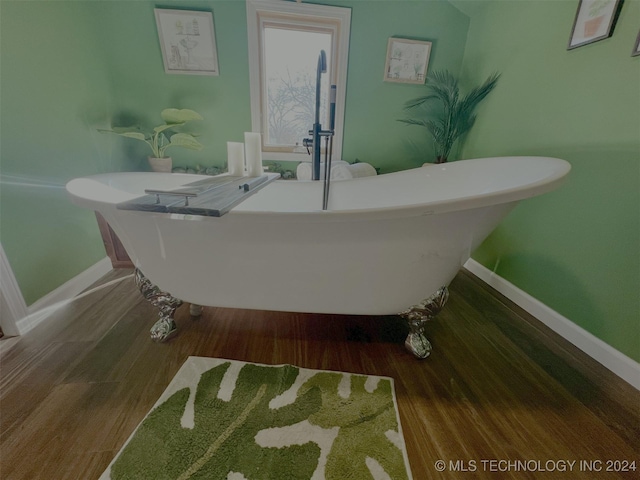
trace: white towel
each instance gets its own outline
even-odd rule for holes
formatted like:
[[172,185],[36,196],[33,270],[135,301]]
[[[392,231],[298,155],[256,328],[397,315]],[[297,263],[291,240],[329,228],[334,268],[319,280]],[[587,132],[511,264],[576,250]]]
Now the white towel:
[[[298,165],[297,169],[296,174],[298,180],[311,180],[312,176],[312,163],[307,162],[303,162]],[[345,167],[349,165],[346,161],[333,161],[331,165],[331,179],[334,180],[337,178],[336,175],[342,175],[343,178],[345,174],[344,171],[336,167]],[[320,163],[320,179],[324,179],[324,173],[325,167],[324,163]],[[352,178],[350,175],[346,178]]]
[[[367,176],[376,175],[376,171],[370,164],[364,163],[359,163],[351,165],[347,162],[343,161],[335,161],[331,163],[331,180],[343,180]],[[296,173],[297,179],[303,181],[312,179],[312,164],[305,162],[298,165]],[[324,179],[324,171],[325,167],[324,163],[321,163],[320,168],[320,180]]]
[[368,163],[361,162],[353,164],[347,166],[353,178],[357,178],[369,176],[373,176],[377,175],[377,172],[373,166]]

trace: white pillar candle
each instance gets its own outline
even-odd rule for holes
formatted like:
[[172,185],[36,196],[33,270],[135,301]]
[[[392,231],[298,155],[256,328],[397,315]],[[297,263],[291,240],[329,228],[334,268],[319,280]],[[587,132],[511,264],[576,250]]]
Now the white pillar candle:
[[228,174],[234,176],[244,176],[244,169],[245,153],[244,143],[238,142],[227,142],[228,162]]
[[257,177],[263,175],[261,144],[261,134],[253,132],[245,132],[245,149],[246,161],[247,175],[251,177]]

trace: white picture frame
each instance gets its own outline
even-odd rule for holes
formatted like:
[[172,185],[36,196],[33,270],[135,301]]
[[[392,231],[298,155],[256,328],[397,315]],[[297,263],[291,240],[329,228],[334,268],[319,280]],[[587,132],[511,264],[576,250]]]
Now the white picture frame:
[[160,45],[161,47],[165,73],[172,74],[211,75],[215,76],[219,75],[217,52],[212,12],[164,9],[154,8]]
[[388,40],[386,61],[384,75],[384,81],[389,82],[415,84],[424,84],[426,80],[427,70],[432,44],[432,42],[407,39],[394,37],[390,37]]

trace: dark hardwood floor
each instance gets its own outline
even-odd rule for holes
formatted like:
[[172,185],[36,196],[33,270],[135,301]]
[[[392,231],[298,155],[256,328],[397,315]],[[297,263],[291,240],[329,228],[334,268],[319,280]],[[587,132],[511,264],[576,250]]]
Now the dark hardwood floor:
[[[288,363],[308,368],[329,369],[393,377],[412,471],[415,479],[579,479],[640,478],[640,393],[463,270],[452,283],[449,303],[428,329],[434,349],[430,358],[420,361],[405,351],[402,344],[406,329],[398,317],[363,317],[206,308],[201,318],[191,318],[186,304],[175,315],[181,333],[166,344],[151,343],[147,332],[156,319],[155,309],[144,301],[134,285],[130,270],[115,270],[100,282],[116,281],[83,296],[54,313],[51,319],[18,339],[3,339],[0,343],[0,479],[97,479],[139,422],[149,410],[188,356],[208,356],[271,364]],[[607,472],[632,466],[634,461],[637,471]]]

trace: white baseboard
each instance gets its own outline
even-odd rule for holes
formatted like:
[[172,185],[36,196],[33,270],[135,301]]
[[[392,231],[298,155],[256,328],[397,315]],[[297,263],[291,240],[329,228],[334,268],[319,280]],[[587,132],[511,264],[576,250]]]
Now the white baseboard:
[[0,244],[0,307],[2,310],[2,318],[0,322],[3,332],[7,336],[15,336],[20,334],[17,324],[18,320],[27,315],[27,307],[1,243]]
[[72,299],[106,274],[112,270],[110,259],[106,257],[35,302],[27,308],[27,315],[16,322],[20,334],[24,334],[29,331],[44,320],[55,311],[57,307],[67,302]]
[[584,329],[485,267],[473,259],[469,259],[463,266],[479,278],[539,320],[548,327],[640,391],[640,364],[617,350]]

